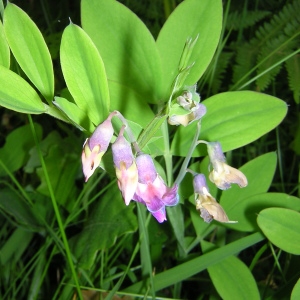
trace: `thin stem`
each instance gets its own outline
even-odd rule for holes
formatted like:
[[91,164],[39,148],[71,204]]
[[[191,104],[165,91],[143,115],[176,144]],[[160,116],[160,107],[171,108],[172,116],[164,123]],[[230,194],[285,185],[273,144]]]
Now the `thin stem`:
[[173,178],[173,168],[172,155],[170,151],[169,134],[168,130],[168,126],[166,120],[165,120],[162,125],[161,128],[163,136],[164,146],[164,154],[163,154],[165,161],[167,177],[167,182],[169,186],[171,185]]
[[127,121],[122,114],[118,111],[115,111],[110,114],[110,115],[118,117],[125,126],[125,130],[127,134],[129,139],[133,146],[136,152],[137,153],[141,152],[141,151],[140,147],[139,147],[137,142],[129,125]]
[[29,196],[28,195],[19,183],[17,179],[15,178],[13,174],[6,166],[0,158],[0,165],[8,175],[16,186],[23,196],[28,202],[31,205],[33,205],[33,203]]
[[191,144],[190,148],[186,157],[182,165],[179,173],[175,181],[175,183],[179,185],[180,183],[183,179],[186,173],[187,167],[194,151],[196,147],[199,143],[198,139],[200,132],[201,125],[201,121],[200,120],[197,124],[197,129],[193,140]]
[[42,154],[37,136],[31,115],[28,115],[30,126],[32,131],[36,146],[39,157],[45,177],[53,207],[59,227],[62,238],[65,248],[65,250],[67,258],[72,274],[72,276],[76,286],[79,298],[83,300],[82,296],[81,291],[73,262],[71,253],[66,234],[64,230],[63,222],[62,221],[59,210],[58,205],[57,205],[54,193],[49,176],[45,162]]

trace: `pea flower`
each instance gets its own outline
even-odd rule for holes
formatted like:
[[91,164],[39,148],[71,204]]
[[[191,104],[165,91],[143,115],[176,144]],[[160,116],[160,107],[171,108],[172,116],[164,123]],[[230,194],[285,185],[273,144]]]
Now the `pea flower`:
[[207,145],[208,154],[213,168],[209,176],[209,178],[219,189],[224,190],[230,188],[232,183],[238,184],[240,187],[244,187],[248,184],[246,176],[240,171],[226,164],[226,159],[222,151],[221,146],[219,142],[208,142]]
[[156,170],[152,159],[150,155],[141,153],[137,156],[136,161],[138,172],[138,182],[136,191],[133,197],[133,200],[144,204],[151,213],[157,220],[160,224],[161,223],[166,220],[166,213],[165,206],[173,206],[177,204],[179,200],[179,197],[177,193],[178,187],[179,186],[175,184],[172,188],[167,187],[162,179],[159,175]]
[[126,205],[130,205],[129,204],[136,190],[138,182],[138,173],[136,163],[135,163],[130,143],[124,138],[124,130],[125,126],[122,126],[119,134],[117,140],[113,143],[112,148],[113,159],[116,171],[116,175],[118,180],[118,185],[121,192]]
[[205,222],[209,223],[214,220],[225,223],[236,223],[236,221],[230,221],[223,208],[209,192],[209,191],[204,174],[196,174],[193,180],[193,184],[195,195],[196,209],[200,211],[200,215],[204,220]]
[[92,175],[96,169],[100,164],[102,157],[107,150],[111,139],[113,135],[114,131],[111,121],[112,113],[106,120],[97,127],[93,133],[90,138],[86,139],[86,140],[83,146],[82,157],[82,163],[83,171],[85,178],[86,183]]
[[189,89],[184,92],[181,96],[177,97],[177,103],[171,107],[170,116],[167,122],[171,125],[181,125],[186,126],[199,119],[203,117],[206,113],[206,108],[203,104],[199,103],[200,101],[200,97],[198,93],[196,93],[196,85],[187,88]]

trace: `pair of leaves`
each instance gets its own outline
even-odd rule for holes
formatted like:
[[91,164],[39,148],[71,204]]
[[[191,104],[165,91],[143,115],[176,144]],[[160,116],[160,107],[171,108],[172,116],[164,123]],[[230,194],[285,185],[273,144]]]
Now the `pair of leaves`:
[[[98,125],[108,115],[109,101],[109,96],[105,70],[100,55],[92,42],[82,29],[73,25],[68,26],[63,35],[61,51],[61,61],[64,74],[69,89],[77,105],[72,107],[72,109],[66,109],[67,116],[64,111],[65,107],[61,102],[58,106],[64,112],[62,113],[54,107],[52,103],[54,95],[54,76],[52,62],[48,48],[41,33],[35,24],[24,11],[9,2],[5,8],[4,17],[4,29],[0,25],[0,37],[2,42],[0,49],[0,79],[2,83],[0,94],[0,104],[8,108],[19,112],[36,114],[47,113],[68,122],[71,121],[82,122],[89,131],[92,127],[86,120],[82,120],[83,113],[88,117],[91,122]],[[7,69],[9,65],[8,54],[9,54],[6,39],[11,50],[18,63],[26,75],[48,102],[49,106],[43,103],[37,93],[22,77]]]
[[[82,26],[93,40],[103,59],[107,72],[110,90],[117,94],[125,86],[127,90],[134,90],[136,101],[155,103],[162,100],[166,103],[170,94],[172,84],[178,73],[179,63],[183,48],[188,38],[195,38],[199,33],[199,37],[191,57],[188,61],[188,65],[195,63],[185,83],[191,85],[198,81],[210,62],[215,51],[220,37],[222,18],[222,6],[221,1],[204,1],[190,0],[182,2],[174,11],[168,19],[161,30],[156,42],[144,24],[129,10],[117,1],[109,0],[82,0]],[[123,102],[130,107],[132,102],[127,99],[125,94]],[[112,105],[116,108],[115,99],[111,99]],[[131,119],[130,112],[126,117]]]

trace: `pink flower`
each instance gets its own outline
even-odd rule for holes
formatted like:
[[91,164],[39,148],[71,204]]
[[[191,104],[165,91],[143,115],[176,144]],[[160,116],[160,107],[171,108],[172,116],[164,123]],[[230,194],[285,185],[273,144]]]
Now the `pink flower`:
[[119,135],[117,139],[112,146],[113,159],[116,171],[116,175],[118,179],[118,185],[121,192],[126,205],[130,205],[129,204],[136,190],[138,182],[138,172],[136,164],[133,155],[130,143],[124,138],[124,125],[120,131]]
[[220,222],[227,223],[236,223],[236,221],[229,221],[228,217],[224,210],[221,206],[209,192],[208,185],[207,187],[205,176],[202,174],[196,174],[193,179],[193,183],[195,195],[196,209],[200,211],[200,215],[204,220],[205,222],[210,223],[213,219]]
[[85,178],[86,182],[100,164],[102,157],[107,150],[109,144],[114,132],[114,130],[111,123],[111,119],[112,115],[110,115],[106,120],[97,127],[91,137],[86,140],[83,146],[82,157],[82,165],[83,171]]
[[167,187],[162,178],[158,174],[156,170],[152,159],[150,155],[142,153],[137,156],[136,161],[138,172],[138,182],[136,191],[132,199],[147,206],[147,208],[160,224],[161,223],[166,220],[166,215],[165,206],[173,206],[177,204],[179,200],[179,197],[177,193],[178,187],[179,186],[175,185],[171,188]]
[[209,175],[209,179],[214,183],[215,183],[218,188],[224,190],[230,188],[232,183],[238,184],[240,187],[244,187],[248,184],[246,176],[240,171],[226,164],[226,160],[219,142],[211,142],[207,144],[208,153],[213,169]]

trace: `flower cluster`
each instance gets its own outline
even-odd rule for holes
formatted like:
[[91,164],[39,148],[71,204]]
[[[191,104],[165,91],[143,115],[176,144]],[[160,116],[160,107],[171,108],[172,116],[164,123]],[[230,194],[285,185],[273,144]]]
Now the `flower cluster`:
[[[114,134],[114,129],[112,123],[112,118],[116,116],[123,122],[122,126],[115,141],[112,145],[113,160],[119,188],[126,205],[130,204],[131,200],[144,204],[151,213],[160,223],[166,221],[166,206],[172,206],[177,205],[179,201],[178,190],[178,184],[176,183],[171,187],[167,186],[156,170],[154,163],[150,155],[142,152],[139,148],[124,117],[119,112],[113,111],[105,121],[98,126],[90,138],[86,140],[83,146],[82,157],[83,172],[85,177],[86,182],[100,164],[102,157],[107,150]],[[209,175],[209,178],[219,189],[224,190],[230,188],[231,184],[237,184],[241,187],[247,186],[247,179],[242,172],[227,165],[226,160],[219,142],[213,142],[199,141],[195,140],[194,144],[195,148],[199,143],[206,143],[212,170]],[[200,210],[200,215],[206,223],[214,220],[225,223],[233,223],[236,221],[230,221],[222,207],[210,193],[204,175],[195,173],[191,170],[187,170],[194,175],[193,183],[195,196],[196,209]],[[175,115],[169,118],[169,123],[186,125],[195,120],[201,118],[206,111],[205,106],[194,100],[195,96],[191,91],[187,91],[177,98],[177,101],[182,108],[190,112],[184,116],[185,122],[181,117]],[[130,142],[124,136],[125,130],[129,138]],[[133,146],[135,154],[133,153],[132,147]]]
[[[237,184],[241,187],[245,187],[248,184],[246,176],[240,171],[226,164],[226,160],[219,142],[205,142],[207,146],[208,153],[211,165],[213,166],[213,170],[209,173],[209,178],[220,190],[225,190],[231,187],[231,184]],[[193,183],[195,195],[196,209],[200,210],[200,216],[208,223],[214,220],[225,223],[234,223],[237,221],[229,221],[229,220],[224,210],[221,206],[216,200],[209,192],[209,191],[204,174],[197,174],[189,170],[194,176]]]
[[[171,188],[167,187],[163,180],[156,171],[153,161],[150,155],[143,153],[137,149],[137,156],[134,157],[130,143],[124,138],[124,131],[128,125],[123,125],[116,140],[112,145],[113,160],[116,172],[116,176],[118,180],[118,185],[126,205],[129,205],[130,201],[133,200],[144,204],[156,219],[160,223],[166,220],[166,213],[165,206],[173,206],[177,204],[179,200],[177,191],[179,186],[175,185]],[[86,140],[83,147],[82,158],[83,171],[86,182],[100,164],[102,156],[107,150],[110,142],[113,136],[114,132],[111,122],[112,117],[116,115],[122,118],[119,112],[114,112],[102,123],[96,129],[90,138]]]

